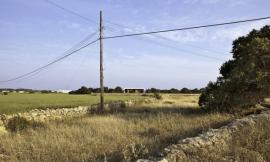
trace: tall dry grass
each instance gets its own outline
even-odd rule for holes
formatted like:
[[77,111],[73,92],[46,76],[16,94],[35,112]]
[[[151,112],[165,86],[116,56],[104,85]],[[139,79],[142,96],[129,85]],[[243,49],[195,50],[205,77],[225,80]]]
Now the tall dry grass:
[[225,142],[223,147],[205,148],[196,149],[192,150],[189,150],[188,156],[190,162],[205,161],[210,161],[229,162],[233,161],[246,162],[269,162],[270,160],[270,118],[264,118],[257,120],[255,125],[247,126],[242,128],[238,131],[234,133],[231,140]]
[[45,124],[45,128],[41,128],[36,130],[29,130],[16,134],[7,134],[0,137],[0,159],[4,161],[27,161],[31,162],[74,161],[106,161],[133,161],[138,158],[143,158],[153,155],[157,156],[165,147],[183,138],[194,136],[210,128],[218,127],[232,120],[234,116],[226,114],[208,114],[203,112],[199,109],[197,104],[198,96],[186,95],[165,95],[163,100],[149,104],[145,104],[139,107],[129,109],[124,113],[111,114],[100,116],[96,115],[77,118],[71,120],[67,120],[51,122]]

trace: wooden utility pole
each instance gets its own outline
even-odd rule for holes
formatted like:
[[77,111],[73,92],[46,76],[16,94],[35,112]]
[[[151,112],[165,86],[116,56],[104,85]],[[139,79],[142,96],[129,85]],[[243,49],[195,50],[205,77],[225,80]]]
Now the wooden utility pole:
[[100,112],[103,112],[104,110],[104,83],[103,79],[104,81],[103,70],[103,25],[102,20],[103,22],[102,17],[102,11],[100,11]]

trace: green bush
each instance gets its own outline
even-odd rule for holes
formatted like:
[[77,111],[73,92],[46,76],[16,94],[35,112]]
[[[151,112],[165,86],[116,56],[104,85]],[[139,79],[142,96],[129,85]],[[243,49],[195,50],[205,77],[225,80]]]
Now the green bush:
[[221,76],[217,78],[217,82],[210,82],[201,95],[199,101],[199,105],[204,108],[208,110],[215,111],[223,111],[230,112],[241,111],[248,108],[253,107],[257,104],[261,104],[265,97],[269,96],[270,92],[270,26],[266,26],[259,30],[255,30],[251,31],[248,35],[239,38],[233,42],[233,50],[232,48],[233,58],[226,62],[221,66],[220,71]]
[[11,132],[17,132],[22,131],[29,128],[33,128],[34,129],[39,127],[43,127],[44,125],[42,123],[34,121],[29,121],[26,119],[22,117],[17,116],[15,117],[14,117],[9,120],[8,121],[6,125],[6,129],[10,131]]
[[6,126],[7,130],[11,131],[12,132],[16,132],[21,131],[29,127],[30,127],[31,124],[30,121],[26,120],[25,118],[19,117],[13,117],[13,118],[9,120]]

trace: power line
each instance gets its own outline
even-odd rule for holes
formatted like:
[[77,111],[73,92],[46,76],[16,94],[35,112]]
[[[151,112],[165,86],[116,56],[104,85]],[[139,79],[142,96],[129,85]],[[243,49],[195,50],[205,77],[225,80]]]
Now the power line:
[[[124,37],[128,37],[140,35],[154,34],[159,33],[170,32],[184,30],[189,30],[193,29],[210,27],[226,25],[241,23],[245,22],[256,21],[260,20],[269,19],[270,17],[265,17],[261,18],[251,19],[237,21],[222,23],[214,24],[210,25],[206,25],[190,27],[177,29],[161,30],[160,31],[146,32],[131,34],[126,34],[117,36],[107,37],[102,38],[104,39],[108,39]],[[97,23],[96,21],[86,17],[76,12],[62,6],[56,3],[49,0],[42,0],[56,7],[69,13],[79,17],[89,22],[93,23]],[[211,52],[219,54],[223,53],[201,47],[196,46],[187,44],[186,45],[196,48]],[[108,23],[118,26],[122,28],[129,28],[129,29],[131,28],[124,25],[107,20],[104,20]],[[166,38],[166,37],[156,35],[152,35],[155,37],[174,42],[178,42],[171,39]],[[109,30],[113,32],[115,32],[115,29],[111,27],[108,27]]]
[[[143,41],[148,41],[150,43],[161,46],[179,51],[179,50],[188,52],[189,54],[198,56],[219,61],[225,61],[225,60],[212,56],[207,55],[203,54],[199,54],[191,52],[190,51],[181,49],[178,47],[166,44],[161,43],[150,39],[147,40],[143,39]],[[124,25],[117,23],[112,22],[107,20],[107,22],[108,22],[115,25],[120,27],[122,28],[126,28],[131,29],[125,25]],[[153,36],[161,39],[170,41],[177,42],[177,41],[172,40],[162,36],[158,35],[151,35]],[[210,50],[198,47],[196,47],[207,51],[211,51]],[[221,53],[221,52],[219,53],[220,55]],[[217,53],[219,52],[215,52]]]
[[[202,47],[185,43],[181,42],[182,45],[183,43],[184,45],[199,49],[213,53],[221,55],[226,55],[222,52],[218,51]],[[160,39],[176,43],[180,43],[180,42],[174,40],[163,36],[162,35],[152,34],[152,36]],[[174,49],[177,49],[183,51],[183,50],[183,49],[178,48],[174,46],[169,45],[160,43],[159,42],[148,39],[149,42],[150,40],[150,43],[158,44],[164,46]],[[117,23],[110,21],[107,20],[108,23],[115,25],[119,27],[124,28],[131,30],[132,30],[131,28],[125,25]],[[211,56],[203,54],[198,54],[192,53],[192,55],[204,56],[205,57],[212,59],[219,60],[223,60],[216,57]],[[265,18],[261,18],[248,20],[239,21],[238,23],[240,23],[244,21],[254,21],[259,20],[266,19],[270,18],[270,17],[263,17]],[[230,22],[233,23],[237,23],[235,22]],[[184,50],[185,52],[186,51],[188,50]],[[216,25],[215,23],[214,25]],[[227,25],[226,23],[225,25]],[[127,35],[129,35],[128,33]],[[155,43],[156,42],[158,43]]]
[[86,17],[79,14],[78,13],[64,7],[56,3],[49,0],[42,0],[56,7],[69,13],[79,17],[85,20],[86,21],[93,23],[97,23],[97,22]]
[[182,49],[178,47],[171,45],[159,43],[159,42],[151,40],[147,40],[148,42],[153,44],[167,48],[173,49],[174,50],[187,52],[182,54],[187,54],[197,56],[206,58],[219,61],[226,61],[217,57],[211,56],[208,55],[195,53],[187,50]]
[[83,39],[83,40],[76,44],[71,48],[65,52],[63,53],[69,53],[67,52],[72,51],[76,49],[77,48],[81,47],[83,45],[89,40],[95,36],[98,32],[98,30],[95,31],[95,32],[89,35]]
[[[49,0],[42,0],[45,2],[53,6],[66,12],[73,15],[78,17],[86,21],[91,23],[98,24],[98,22],[82,15],[77,12],[74,11],[62,6],[59,4]],[[115,29],[110,27],[108,29],[113,32],[115,32]],[[112,22],[104,20],[107,22],[113,24]]]
[[[137,37],[131,37],[137,39],[144,41],[147,41],[145,42],[161,46],[175,50],[180,51],[188,52],[189,54],[198,56],[203,57],[214,60],[221,61],[226,61],[219,58],[212,56],[211,56],[204,54],[199,54],[186,50],[182,49],[178,47],[167,44],[162,43],[158,41],[150,39],[144,39]],[[151,35],[157,38],[160,38],[161,39],[170,41],[179,43],[179,42],[166,38],[162,36],[155,35]],[[127,28],[129,28],[123,25],[117,24],[117,26],[122,26]],[[205,49],[198,47],[196,47],[202,49],[206,51],[211,51],[206,49]],[[115,24],[116,26],[116,23],[112,23]],[[218,53],[221,54],[221,53],[222,52]],[[148,37],[143,37],[146,38]]]
[[220,23],[207,25],[196,26],[181,28],[173,29],[161,30],[155,31],[145,32],[130,34],[120,35],[105,37],[102,39],[113,39],[117,38],[130,37],[142,35],[147,35],[160,33],[171,32],[178,31],[189,30],[203,28],[213,27],[220,26],[235,24],[247,22],[257,21],[261,20],[270,19],[270,17],[264,17],[260,18],[251,19],[236,21]]
[[[51,62],[34,70],[24,74],[11,79],[5,80],[0,81],[0,83],[4,83],[14,81],[28,76],[32,74],[34,74],[54,64],[68,57],[85,48],[92,44],[93,44],[99,40],[100,39],[95,39],[95,40],[75,50],[74,50],[71,52]],[[71,49],[73,49],[72,47]],[[69,49],[68,51],[70,51]]]
[[[85,21],[92,23],[97,23],[96,21],[86,17],[74,11],[64,7],[59,4],[56,3],[49,0],[43,0],[43,1],[48,3],[49,4],[62,10],[68,13],[76,16],[83,19],[83,20],[87,20]],[[115,25],[122,28],[127,28],[131,29],[130,28],[124,25],[123,25],[107,20],[104,21],[110,24]],[[145,39],[143,40],[150,41],[150,43],[152,43],[156,42],[156,44],[162,44],[160,43],[159,42],[148,39],[145,36]],[[169,40],[174,42],[176,42],[170,39],[168,39],[162,36],[153,35],[155,37],[157,37],[161,38],[165,40]],[[108,30],[110,30],[112,32],[117,32],[113,27],[109,27],[108,25]],[[206,55],[203,55],[209,58],[214,58],[214,57]],[[207,49],[203,49],[207,51],[211,51],[212,50]],[[169,45],[164,44],[163,46],[167,46]],[[214,59],[217,60],[221,60],[219,59]],[[138,39],[140,38],[136,38],[134,39]],[[194,47],[196,48],[197,47],[193,46]],[[202,55],[201,55],[199,56],[204,56]],[[199,48],[198,46],[197,48]],[[200,49],[202,49],[201,47]],[[180,50],[179,48],[178,50]]]
[[[191,47],[192,47],[200,49],[211,52],[219,54],[222,54],[223,56],[223,52],[211,50],[206,48],[193,45],[192,45],[185,43],[184,44]],[[174,40],[163,36],[161,35],[151,35],[157,38],[164,39],[162,40],[170,41],[176,43],[180,43],[180,42]],[[118,26],[122,28],[126,28],[130,30],[132,30],[132,28],[126,25],[121,24],[110,21],[107,20],[108,23]],[[181,42],[182,45],[183,43],[184,42]]]
[[[181,42],[182,45],[183,43],[184,45],[199,49],[213,53],[221,55],[225,55],[223,52],[210,49],[202,47],[195,45],[193,45],[186,43]],[[164,40],[169,41],[176,43],[180,43],[179,41],[174,40],[170,38],[165,37],[161,35],[153,35],[153,36]]]
[[[49,0],[42,0],[45,2],[55,7],[57,7],[57,8],[62,10],[68,13],[78,17],[86,21],[91,23],[98,24],[98,22],[82,15],[77,12],[74,11],[62,6],[61,5],[56,3]],[[113,32],[115,31],[114,29],[109,27],[109,30]]]
[[[165,37],[165,36],[154,34],[152,35],[150,36],[152,36],[156,38],[157,38],[167,41],[175,43],[180,43],[186,46],[188,46],[199,49],[213,53],[221,55],[225,55],[223,52],[210,49],[209,49],[202,47],[194,45],[192,45],[190,44],[177,41],[170,38]],[[154,41],[152,40],[148,39],[150,40],[148,41]],[[163,44],[166,45],[168,44]],[[128,28],[127,26],[126,28]]]
[[[77,12],[67,8],[59,4],[49,0],[42,0],[45,2],[53,6],[66,12],[73,15],[78,17],[86,21],[91,23],[98,24],[98,22],[82,15]],[[113,28],[109,27],[109,30],[113,32],[115,32],[115,30]],[[104,20],[107,22],[113,24],[112,22]]]

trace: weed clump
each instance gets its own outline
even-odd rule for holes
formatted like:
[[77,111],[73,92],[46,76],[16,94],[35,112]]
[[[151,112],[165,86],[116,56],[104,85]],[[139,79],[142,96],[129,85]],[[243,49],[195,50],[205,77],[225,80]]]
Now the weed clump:
[[160,93],[155,92],[154,94],[154,98],[158,100],[162,100],[162,95],[158,94]]
[[6,126],[7,127],[5,128],[11,132],[19,132],[29,128],[33,128],[34,129],[39,127],[43,127],[44,125],[42,123],[34,121],[30,121],[22,117],[17,116],[12,118],[7,122]]
[[142,158],[147,158],[147,156],[149,152],[148,148],[145,145],[141,144],[136,144],[135,143],[128,145],[125,149],[124,151],[123,149],[123,155],[124,159],[123,160],[128,162],[135,161],[137,160],[135,159]]

